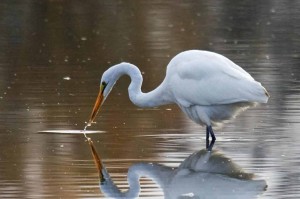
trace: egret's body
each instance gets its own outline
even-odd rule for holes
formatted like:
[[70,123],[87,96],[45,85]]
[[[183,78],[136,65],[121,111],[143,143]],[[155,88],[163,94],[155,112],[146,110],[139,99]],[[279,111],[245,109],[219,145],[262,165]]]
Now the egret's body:
[[212,52],[196,50],[189,50],[176,55],[168,64],[165,78],[161,84],[151,92],[143,93],[141,89],[143,79],[140,70],[134,65],[127,63],[121,63],[113,66],[104,72],[101,81],[100,91],[90,119],[88,125],[92,123],[97,113],[99,108],[108,95],[117,80],[123,75],[130,75],[131,81],[128,89],[130,99],[134,104],[140,107],[153,107],[172,103],[176,103],[188,117],[198,124],[207,126],[207,139],[211,135],[213,140],[216,140],[211,127],[228,120],[237,115],[238,112],[256,103],[267,103],[269,95],[263,86],[252,78],[247,72],[224,56]]

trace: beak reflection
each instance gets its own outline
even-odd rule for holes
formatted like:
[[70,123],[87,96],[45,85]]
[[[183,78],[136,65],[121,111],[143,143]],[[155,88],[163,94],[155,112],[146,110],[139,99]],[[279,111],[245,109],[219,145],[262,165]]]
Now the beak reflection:
[[100,158],[100,157],[97,152],[93,144],[93,140],[92,142],[91,138],[87,138],[88,143],[89,143],[93,158],[98,171],[100,182],[104,182],[105,181],[105,177],[104,176],[103,171],[105,171],[105,169]]

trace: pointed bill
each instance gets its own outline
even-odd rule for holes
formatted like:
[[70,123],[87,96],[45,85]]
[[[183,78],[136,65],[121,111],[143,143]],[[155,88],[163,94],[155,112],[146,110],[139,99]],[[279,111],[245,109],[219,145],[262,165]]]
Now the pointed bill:
[[100,108],[102,104],[104,99],[103,92],[104,88],[102,84],[100,87],[100,90],[97,98],[92,111],[91,115],[87,124],[87,126],[91,126],[91,125],[95,118],[97,114],[98,113]]

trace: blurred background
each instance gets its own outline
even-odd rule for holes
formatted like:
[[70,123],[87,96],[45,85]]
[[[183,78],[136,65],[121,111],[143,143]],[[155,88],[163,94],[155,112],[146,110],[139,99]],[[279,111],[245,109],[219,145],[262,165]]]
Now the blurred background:
[[[295,199],[300,197],[300,153],[299,146],[300,136],[298,132],[300,125],[300,1],[267,0],[258,2],[250,0],[230,1],[183,1],[175,0],[132,1],[114,0],[66,1],[60,0],[36,1],[1,0],[0,5],[0,198],[99,198],[103,197],[98,187],[98,176],[88,146],[81,135],[66,135],[38,134],[37,131],[55,129],[82,129],[89,116],[98,92],[101,75],[110,66],[123,61],[131,62],[141,69],[144,79],[142,90],[147,92],[157,87],[164,78],[166,67],[171,58],[180,52],[191,49],[202,49],[216,52],[224,55],[242,67],[265,86],[271,95],[269,103],[244,112],[235,120],[216,131],[217,139],[215,147],[248,171],[254,173],[267,181],[268,189],[260,198],[267,199]],[[186,157],[194,152],[205,148],[205,129],[192,122],[182,113],[176,105],[171,105],[143,110],[135,106],[129,101],[127,89],[130,78],[124,77],[118,81],[91,129],[106,131],[102,134],[92,135],[96,147],[113,178],[119,187],[127,189],[126,174],[129,166],[137,162],[153,162],[176,168]],[[141,198],[162,198],[162,191],[151,181],[143,178]]]

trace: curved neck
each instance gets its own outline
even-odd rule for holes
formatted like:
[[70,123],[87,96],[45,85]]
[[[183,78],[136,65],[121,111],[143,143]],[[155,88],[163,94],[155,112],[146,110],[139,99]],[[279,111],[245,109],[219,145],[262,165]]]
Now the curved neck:
[[157,106],[171,103],[170,96],[169,92],[165,89],[165,85],[163,81],[157,88],[152,91],[147,93],[143,93],[141,90],[142,82],[143,82],[143,78],[139,69],[135,65],[128,63],[123,63],[113,66],[116,67],[119,72],[118,75],[117,80],[121,75],[125,74],[131,77],[131,82],[128,88],[129,96],[130,100],[136,105],[140,107],[153,107]]

